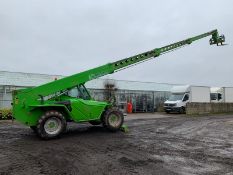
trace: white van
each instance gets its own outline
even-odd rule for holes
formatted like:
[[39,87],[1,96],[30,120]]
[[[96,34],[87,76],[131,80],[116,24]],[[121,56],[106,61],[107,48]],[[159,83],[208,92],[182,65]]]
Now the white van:
[[185,113],[186,105],[189,102],[210,102],[210,89],[209,87],[199,86],[194,86],[187,85],[183,86],[174,86],[171,91],[172,93],[172,94],[168,100],[164,102],[164,109],[167,113],[174,112]]

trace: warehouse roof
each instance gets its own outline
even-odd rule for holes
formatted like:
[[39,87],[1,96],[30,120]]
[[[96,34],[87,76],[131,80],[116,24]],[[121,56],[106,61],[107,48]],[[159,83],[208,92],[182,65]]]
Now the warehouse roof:
[[28,73],[16,72],[0,71],[0,85],[7,85],[25,87],[31,87],[36,86],[47,83],[48,82],[52,81],[56,78],[62,78],[62,76],[58,75],[50,75],[42,74]]
[[[57,75],[50,75],[44,74],[28,73],[16,72],[0,71],[0,85],[16,86],[23,87],[31,87],[41,85],[55,80],[55,78],[59,79],[65,76]],[[86,83],[87,88],[100,89],[104,89],[105,84],[108,83],[114,83],[114,84],[118,89],[127,90],[132,90],[151,91],[170,91],[173,86],[174,85],[168,84],[149,82],[144,82],[128,81],[122,80],[102,79],[96,79]]]

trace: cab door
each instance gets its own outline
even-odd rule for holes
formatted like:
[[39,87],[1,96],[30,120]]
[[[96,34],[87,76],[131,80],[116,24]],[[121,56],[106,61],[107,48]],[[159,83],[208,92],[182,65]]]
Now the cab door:
[[184,108],[186,105],[189,101],[189,94],[185,94],[182,101]]

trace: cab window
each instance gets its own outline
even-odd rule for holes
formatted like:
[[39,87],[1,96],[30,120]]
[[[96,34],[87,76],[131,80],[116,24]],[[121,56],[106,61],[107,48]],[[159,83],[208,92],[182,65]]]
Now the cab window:
[[189,100],[189,94],[186,94],[183,99],[184,102]]
[[91,99],[89,94],[87,90],[84,86],[85,85],[82,85],[75,87],[72,89],[68,91],[68,96],[76,98],[80,98],[85,100],[89,100]]

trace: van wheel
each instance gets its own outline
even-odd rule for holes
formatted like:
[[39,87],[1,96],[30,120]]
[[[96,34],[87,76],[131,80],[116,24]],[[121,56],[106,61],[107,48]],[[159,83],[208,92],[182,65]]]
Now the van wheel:
[[123,124],[124,120],[124,117],[122,112],[117,110],[112,109],[108,109],[103,116],[103,126],[107,128],[108,130],[112,131],[116,131],[120,129]]
[[183,107],[180,108],[180,113],[183,114],[185,114],[185,108]]
[[37,134],[40,138],[45,139],[52,139],[56,138],[62,133],[66,130],[66,121],[64,116],[60,112],[56,111],[52,110],[54,111],[49,111],[45,112],[45,114],[41,116],[41,117],[38,122],[37,129]]

